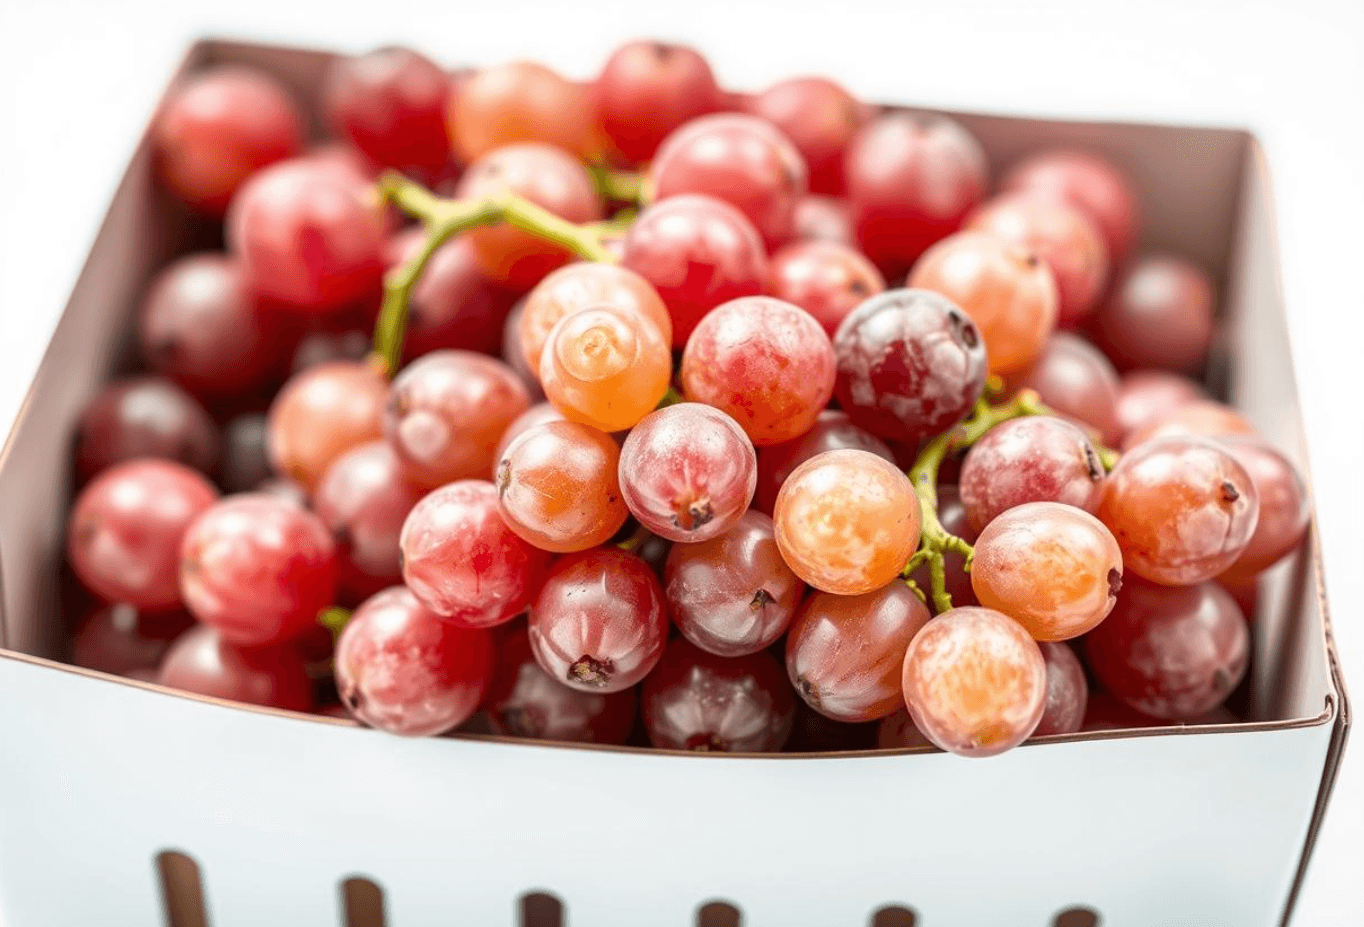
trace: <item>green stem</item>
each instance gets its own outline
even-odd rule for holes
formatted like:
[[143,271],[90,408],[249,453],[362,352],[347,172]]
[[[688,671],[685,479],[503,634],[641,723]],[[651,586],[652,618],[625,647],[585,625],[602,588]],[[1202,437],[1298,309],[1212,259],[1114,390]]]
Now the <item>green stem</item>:
[[350,620],[353,614],[351,610],[335,606],[322,609],[317,618],[317,622],[331,632],[334,640],[338,638]]
[[643,197],[646,175],[642,172],[637,172],[615,169],[600,164],[589,167],[596,188],[599,194],[607,199],[620,202],[639,203]]

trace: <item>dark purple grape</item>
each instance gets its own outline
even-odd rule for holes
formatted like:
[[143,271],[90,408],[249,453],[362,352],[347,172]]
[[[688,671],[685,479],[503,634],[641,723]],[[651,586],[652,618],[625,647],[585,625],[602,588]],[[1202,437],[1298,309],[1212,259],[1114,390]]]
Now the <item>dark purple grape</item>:
[[1088,686],[1082,665],[1073,650],[1065,642],[1038,642],[1046,667],[1046,689],[1043,716],[1032,736],[1077,733],[1083,726],[1088,699]]
[[273,476],[266,445],[267,419],[263,413],[252,413],[239,416],[228,422],[224,430],[224,446],[219,471],[219,482],[223,490],[228,493],[252,491]]
[[86,479],[115,464],[139,457],[157,457],[173,460],[204,472],[211,472],[219,454],[220,441],[216,426],[199,402],[171,381],[158,377],[140,377],[113,383],[93,399],[82,414],[78,427],[76,458],[79,476]]

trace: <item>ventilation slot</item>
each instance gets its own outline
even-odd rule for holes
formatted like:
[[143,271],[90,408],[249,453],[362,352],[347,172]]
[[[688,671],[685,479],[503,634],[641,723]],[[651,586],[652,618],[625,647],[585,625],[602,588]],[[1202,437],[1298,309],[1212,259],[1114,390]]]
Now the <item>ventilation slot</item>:
[[1052,927],[1099,927],[1101,921],[1097,912],[1085,907],[1072,907],[1058,913],[1052,923]]
[[703,905],[698,909],[695,922],[696,927],[741,927],[741,912],[735,905],[722,901],[712,901]]
[[340,888],[345,927],[385,927],[385,915],[382,889],[374,882],[364,877],[354,876],[341,881]]
[[156,866],[159,875],[167,927],[209,927],[199,867],[191,857],[182,852],[168,850],[156,855]]
[[877,910],[872,917],[869,927],[914,927],[919,922],[916,913],[911,909],[896,905],[890,905]]
[[519,901],[520,927],[564,927],[563,906],[560,900],[554,895],[541,891],[524,894]]

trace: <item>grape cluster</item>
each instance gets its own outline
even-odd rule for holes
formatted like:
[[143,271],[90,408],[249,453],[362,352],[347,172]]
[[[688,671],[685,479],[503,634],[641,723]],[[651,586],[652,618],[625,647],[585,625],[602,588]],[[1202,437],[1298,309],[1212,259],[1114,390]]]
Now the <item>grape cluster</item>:
[[[981,144],[954,119],[871,107],[826,78],[786,80],[754,96],[725,93],[699,52],[654,41],[626,44],[586,86],[526,61],[452,74],[412,50],[391,48],[332,63],[315,121],[272,76],[238,68],[207,69],[174,91],[153,127],[154,166],[166,192],[225,227],[226,251],[182,256],[159,273],[135,315],[142,373],[111,384],[84,410],[75,444],[78,490],[67,529],[69,562],[90,603],[71,648],[78,664],[227,700],[334,713],[405,736],[463,730],[519,737],[737,752],[933,746],[971,757],[996,754],[1038,735],[1211,719],[1243,679],[1251,646],[1245,591],[1303,541],[1309,497],[1292,463],[1197,382],[1217,332],[1217,291],[1208,273],[1178,255],[1140,252],[1140,194],[1114,162],[1088,151],[1042,149],[1011,168],[994,188]],[[311,144],[304,128],[326,123],[334,140]]]

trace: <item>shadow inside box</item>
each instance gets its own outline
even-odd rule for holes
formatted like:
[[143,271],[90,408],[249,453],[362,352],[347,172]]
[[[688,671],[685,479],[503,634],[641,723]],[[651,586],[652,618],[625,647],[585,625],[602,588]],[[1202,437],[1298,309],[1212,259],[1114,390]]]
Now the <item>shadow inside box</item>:
[[[199,866],[191,856],[179,851],[166,850],[156,857],[156,866],[159,876],[167,927],[211,927]],[[375,881],[355,874],[344,879],[338,885],[340,899],[338,927],[393,927],[386,918],[383,890]],[[568,927],[568,908],[554,895],[544,891],[532,891],[520,896],[515,903],[515,927]],[[693,927],[743,927],[743,916],[740,907],[728,901],[712,900],[700,904],[696,910]],[[923,927],[915,909],[893,903],[875,910],[867,922],[867,927]],[[1091,908],[1076,906],[1058,912],[1046,927],[1100,927],[1103,919]]]

